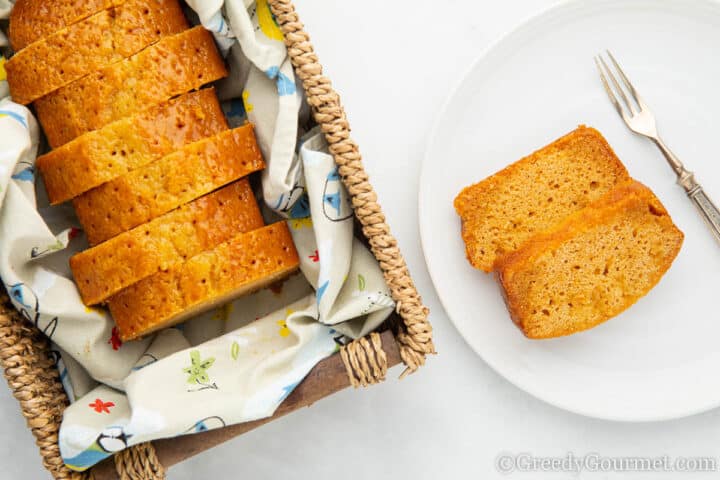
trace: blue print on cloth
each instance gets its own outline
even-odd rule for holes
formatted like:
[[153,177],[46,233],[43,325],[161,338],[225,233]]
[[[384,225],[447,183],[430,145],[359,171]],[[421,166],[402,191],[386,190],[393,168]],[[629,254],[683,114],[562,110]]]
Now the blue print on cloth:
[[128,440],[132,435],[126,434],[121,426],[110,426],[101,432],[95,441],[89,447],[79,454],[74,457],[68,458],[64,458],[65,465],[70,469],[78,471],[84,471],[95,464],[117,452],[126,448],[128,444]]
[[227,34],[226,25],[225,21],[223,17],[219,11],[205,24],[208,29],[216,33],[223,34]]
[[231,100],[229,104],[229,108],[225,107],[225,112],[228,117],[235,117],[246,118],[246,111],[242,99],[236,98]]
[[30,182],[34,182],[34,167],[28,167],[13,175],[11,178],[17,180]]
[[212,416],[203,419],[197,422],[184,433],[199,433],[215,429],[221,428],[226,426],[226,422],[222,418],[218,416]]
[[279,197],[277,202],[272,208],[278,213],[287,215],[290,219],[306,218],[310,216],[310,210],[308,196],[303,186],[295,185],[288,194],[282,193]]
[[[55,332],[58,324],[58,317],[56,316],[50,319],[44,327],[40,326],[41,320],[41,316],[39,302],[38,298],[32,290],[22,283],[19,283],[5,286],[12,299],[20,305],[18,309],[22,317],[27,321],[33,324],[46,335],[51,338]],[[29,292],[32,304],[26,303],[26,291]]]
[[309,200],[306,192],[302,197],[295,202],[290,211],[289,215],[291,219],[305,218],[310,216],[310,211]]
[[30,305],[25,304],[23,294],[23,286],[22,282],[17,284],[11,285],[10,284],[9,289],[10,296],[14,299],[20,304],[27,308],[30,308]]
[[291,95],[296,93],[296,87],[294,82],[281,72],[277,66],[272,66],[265,72],[267,76],[271,79],[276,79],[278,94],[281,96]]
[[68,371],[62,358],[61,353],[57,350],[51,350],[50,353],[54,361],[54,367],[58,370],[61,382],[64,389],[71,403],[75,401],[74,392],[71,384],[70,384]]
[[289,395],[299,384],[301,380],[299,380],[284,387],[282,388],[283,392],[279,400],[281,402],[285,400]]
[[340,179],[337,166],[335,166],[335,168],[328,174],[327,179],[329,181],[339,181]]
[[278,199],[277,203],[276,204],[273,208],[275,210],[280,210],[283,203],[283,201],[285,198],[285,194],[281,194]]
[[327,281],[321,285],[317,290],[317,303],[319,304],[329,284],[329,281]]
[[339,192],[334,192],[336,193],[326,194],[323,200],[327,203],[337,212],[338,216],[340,215],[340,202],[341,198]]
[[[325,202],[335,209],[339,217],[341,214],[340,210],[341,208],[341,200],[340,189],[337,189],[338,190],[332,193],[325,193],[324,198]],[[340,182],[340,177],[338,172],[337,165],[327,176],[326,188],[326,192],[328,190],[327,186],[332,182]]]
[[323,195],[323,213],[328,220],[335,222],[340,222],[352,217],[353,211],[347,195],[341,182],[340,176],[338,172],[337,165],[327,174]]
[[106,458],[113,454],[94,448],[90,448],[73,457],[64,459],[64,463],[69,469],[77,471],[83,471],[91,467]]
[[19,114],[15,112],[7,110],[0,110],[0,117],[4,116],[8,116],[12,118],[20,123],[26,128],[28,127],[26,120]]
[[62,368],[58,369],[60,370],[60,379],[63,384],[64,385],[67,378],[68,372],[67,368],[63,365]]

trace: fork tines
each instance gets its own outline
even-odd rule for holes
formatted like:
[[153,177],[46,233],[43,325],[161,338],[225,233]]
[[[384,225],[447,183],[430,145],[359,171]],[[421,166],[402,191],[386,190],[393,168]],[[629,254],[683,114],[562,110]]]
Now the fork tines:
[[[613,65],[624,85],[625,89],[621,86],[612,70],[601,55],[595,56],[595,62],[599,72],[604,87],[611,101],[620,115],[624,118],[626,114],[617,98],[619,96],[630,113],[634,115],[647,108],[640,96],[610,51],[606,51],[608,57]],[[626,90],[633,99],[629,100]]]

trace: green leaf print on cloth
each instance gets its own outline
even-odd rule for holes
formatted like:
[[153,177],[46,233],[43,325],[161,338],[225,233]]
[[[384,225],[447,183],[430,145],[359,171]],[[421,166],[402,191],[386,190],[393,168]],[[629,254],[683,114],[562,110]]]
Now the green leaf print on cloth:
[[197,349],[190,352],[191,366],[183,369],[183,372],[188,374],[187,383],[191,383],[206,384],[210,382],[210,378],[207,371],[213,364],[215,361],[215,357],[210,357],[204,360],[201,360],[200,353]]

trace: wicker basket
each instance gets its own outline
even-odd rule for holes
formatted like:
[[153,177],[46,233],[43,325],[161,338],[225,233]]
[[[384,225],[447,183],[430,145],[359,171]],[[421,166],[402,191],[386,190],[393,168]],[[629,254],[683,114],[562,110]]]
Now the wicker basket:
[[284,35],[288,53],[297,75],[301,80],[316,122],[322,129],[343,181],[348,190],[360,228],[380,266],[397,306],[396,312],[385,325],[386,330],[354,341],[341,349],[340,353],[319,363],[270,418],[240,424],[203,433],[138,445],[125,450],[83,474],[70,471],[63,464],[57,443],[59,426],[68,400],[61,384],[49,343],[43,335],[17,313],[4,292],[0,293],[0,361],[9,385],[20,405],[39,447],[44,465],[55,479],[165,479],[165,468],[229,439],[349,386],[365,386],[384,380],[387,368],[402,362],[407,366],[401,377],[416,370],[434,350],[431,327],[427,320],[428,311],[416,290],[396,241],[392,235],[364,169],[358,147],[350,137],[350,130],[338,95],[322,72],[322,68],[290,0],[269,0],[270,7]]

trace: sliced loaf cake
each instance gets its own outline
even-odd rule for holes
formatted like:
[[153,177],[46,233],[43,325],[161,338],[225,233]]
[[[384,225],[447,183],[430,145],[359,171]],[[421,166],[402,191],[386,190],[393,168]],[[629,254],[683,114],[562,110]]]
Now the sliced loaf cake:
[[225,65],[216,48],[212,35],[200,25],[177,35],[165,37],[156,43],[128,58],[108,66],[58,89],[34,102],[38,116],[51,146],[55,148],[85,133],[102,127],[114,121],[133,114],[178,95],[190,91],[227,75]]
[[593,327],[622,312],[651,290],[669,268],[679,251],[683,240],[683,233],[677,228],[661,203],[649,189],[637,182],[631,182],[618,187],[584,209],[571,215],[557,225],[535,236],[516,251],[504,257],[497,265],[497,272],[512,319],[529,339],[549,338],[566,335]]
[[488,178],[461,191],[453,203],[462,223],[462,237],[466,246],[466,255],[473,266],[487,272],[493,271],[495,261],[520,247],[532,235],[551,226],[568,215],[583,208],[619,184],[629,180],[627,171],[606,141],[597,130],[581,126],[574,131],[527,157],[520,160]]
[[262,169],[265,165],[255,138],[252,125],[246,125],[188,145],[156,161],[128,173],[76,197],[73,202],[78,218],[83,226],[90,244],[95,245],[139,225],[240,178]]
[[133,339],[172,325],[240,296],[266,286],[287,276],[299,267],[299,259],[286,223],[280,222],[239,235],[213,249],[202,253],[165,271],[150,276],[110,297],[108,304],[123,341]]
[[51,204],[57,204],[71,199],[91,189],[150,163],[191,143],[217,134],[228,129],[227,121],[220,107],[213,88],[188,93],[169,101],[152,107],[138,114],[113,122],[98,130],[84,134],[68,143],[38,158],[37,165],[45,184]]
[[264,222],[248,180],[243,179],[182,206],[145,224],[138,226],[94,247],[77,254],[69,260],[72,272],[84,303],[90,305],[104,302],[108,297],[146,277],[182,262],[199,253],[212,248],[238,234],[263,227]]
[[47,36],[69,25],[73,24],[98,12],[122,3],[126,0],[16,0],[10,14],[10,19],[8,35],[12,48],[17,52],[34,42]]
[[179,33],[187,29],[187,22],[177,0],[127,0],[122,4],[99,12],[79,22],[66,27],[30,45],[12,57],[6,64],[7,80],[12,93],[13,102],[27,104],[69,83],[108,65],[129,57],[165,36]]

